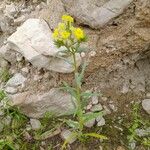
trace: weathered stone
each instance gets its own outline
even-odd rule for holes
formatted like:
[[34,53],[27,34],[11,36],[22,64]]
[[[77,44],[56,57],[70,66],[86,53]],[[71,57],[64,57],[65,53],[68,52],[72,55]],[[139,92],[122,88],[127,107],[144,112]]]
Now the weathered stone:
[[20,73],[15,74],[11,79],[10,78],[6,84],[6,86],[16,87],[23,84],[26,80],[26,78]]
[[74,109],[74,106],[71,99],[72,99],[70,94],[64,92],[56,88],[54,88],[49,91],[44,93],[32,94],[31,94],[28,92],[21,93],[10,97],[11,100],[12,98],[13,105],[15,105],[19,106],[23,113],[24,113],[28,116],[34,118],[39,118],[43,116],[46,112],[49,112],[53,114],[58,116],[62,115],[66,115],[72,113]]
[[150,114],[150,99],[144,99],[142,102],[142,106],[145,111],[149,114]]
[[98,28],[103,26],[111,20],[121,14],[126,7],[133,1],[131,0],[123,0],[125,1],[119,0],[110,0],[108,1],[106,0],[102,2],[101,6],[98,6],[98,3],[101,3],[97,1],[95,2],[92,1],[94,0],[63,0],[63,2],[66,8],[67,12],[73,16],[80,22],[83,24],[85,24],[90,26],[93,28]]
[[101,104],[96,104],[98,105],[94,105],[91,109],[92,112],[101,111],[103,108]]
[[77,140],[77,137],[72,135],[73,133],[69,130],[63,130],[61,133],[61,135],[62,139],[66,140],[70,143],[68,144],[71,144]]
[[36,119],[30,119],[30,123],[33,130],[37,130],[40,129],[41,125],[40,121]]
[[60,1],[62,0],[48,0],[47,3],[48,7],[47,9],[43,9],[40,13],[40,18],[42,18],[48,22],[51,29],[57,28],[56,27],[61,20],[62,15],[66,13],[62,2]]
[[18,12],[18,8],[16,7],[14,3],[9,4],[11,5],[6,5],[5,12],[4,10],[5,16],[6,16],[11,18],[15,16],[14,15]]
[[[64,49],[63,48],[59,49],[55,47],[52,37],[52,33],[49,28],[49,27],[45,21],[44,20],[36,19],[28,19],[22,26],[17,29],[17,31],[8,38],[8,42],[11,48],[19,52],[20,53],[30,62],[36,67],[40,68],[44,68],[58,72],[65,73],[69,73],[73,71],[74,69],[74,67],[67,61],[73,61],[71,57],[64,56],[65,58],[56,57],[60,51]],[[77,65],[79,66],[81,62],[81,58],[79,54],[77,54],[76,57],[78,63]]]
[[96,118],[97,124],[97,126],[104,126],[105,124],[105,119],[102,117],[98,117],[100,118]]
[[17,89],[13,87],[9,87],[9,86],[5,88],[5,91],[9,94],[16,94],[17,93]]
[[92,96],[92,104],[95,104],[93,105],[98,104],[98,96]]

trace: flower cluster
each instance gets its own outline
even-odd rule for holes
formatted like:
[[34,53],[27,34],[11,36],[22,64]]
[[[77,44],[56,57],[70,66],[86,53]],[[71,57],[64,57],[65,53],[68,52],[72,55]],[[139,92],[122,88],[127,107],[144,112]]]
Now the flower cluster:
[[84,42],[86,38],[86,36],[84,32],[81,28],[76,28],[73,26],[74,20],[71,16],[67,15],[63,15],[62,18],[62,22],[58,24],[58,27],[54,30],[53,34],[53,38],[55,42],[58,47],[63,46],[71,47],[69,46],[72,45],[79,43]]

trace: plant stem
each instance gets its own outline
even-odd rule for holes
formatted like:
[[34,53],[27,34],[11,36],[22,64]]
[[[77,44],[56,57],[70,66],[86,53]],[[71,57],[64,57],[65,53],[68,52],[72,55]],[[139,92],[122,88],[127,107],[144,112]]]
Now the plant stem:
[[[77,102],[77,116],[79,124],[80,131],[82,134],[83,126],[83,113],[81,103],[81,90],[78,84],[76,82],[76,84],[77,100],[76,98]],[[74,76],[76,79],[76,75],[78,75],[77,63],[75,53],[72,53],[73,57],[73,59],[74,63],[73,61],[74,67]]]

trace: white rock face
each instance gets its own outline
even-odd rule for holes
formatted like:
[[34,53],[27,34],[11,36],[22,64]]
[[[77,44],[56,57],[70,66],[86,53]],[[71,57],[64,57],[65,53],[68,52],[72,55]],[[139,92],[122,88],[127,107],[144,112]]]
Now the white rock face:
[[56,88],[54,88],[49,91],[45,93],[34,94],[32,95],[28,92],[21,93],[10,97],[13,103],[13,105],[19,106],[23,113],[27,115],[29,117],[35,118],[39,118],[43,116],[46,112],[49,112],[53,114],[58,116],[63,115],[70,114],[74,110],[74,106],[71,99],[71,95],[60,90]]
[[142,106],[145,111],[149,114],[150,114],[150,99],[144,99],[142,102]]
[[122,13],[123,11],[133,0],[104,0],[100,3],[99,1],[94,0],[62,0],[66,8],[69,13],[70,14],[76,18],[77,20],[83,24],[85,24],[90,26],[93,28],[98,28],[103,26],[107,23],[112,19],[115,17],[116,17]]
[[[58,72],[65,73],[69,73],[73,71],[74,70],[72,65],[65,61],[64,59],[54,57],[58,54],[58,52],[62,50],[63,49],[58,49],[54,44],[52,37],[52,33],[47,24],[44,20],[40,19],[28,19],[24,24],[17,29],[17,31],[8,38],[8,42],[11,48],[19,52],[20,53],[30,62],[36,67],[40,68],[44,68]],[[79,55],[77,55],[78,66],[80,65],[81,61],[81,59]],[[66,58],[69,62],[71,58],[69,57]]]

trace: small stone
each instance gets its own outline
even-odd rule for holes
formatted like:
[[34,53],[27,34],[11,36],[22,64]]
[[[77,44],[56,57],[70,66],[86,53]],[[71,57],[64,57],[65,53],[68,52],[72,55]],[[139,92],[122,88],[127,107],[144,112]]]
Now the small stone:
[[147,97],[149,100],[150,96],[150,93],[147,93],[146,95],[146,99]]
[[150,127],[148,128],[144,130],[145,129],[137,129],[135,130],[137,135],[140,137],[148,136],[150,133]]
[[23,56],[21,54],[17,53],[16,56],[16,58],[17,62],[21,62],[23,60]]
[[29,69],[26,67],[22,68],[21,70],[24,74],[28,74],[29,73]]
[[96,104],[98,105],[94,105],[91,109],[92,112],[101,111],[103,109],[101,104]]
[[101,119],[98,121],[97,126],[104,126],[105,124],[105,120],[102,116]]
[[109,104],[109,106],[115,113],[117,111],[117,107],[113,104]]
[[98,104],[98,97],[97,96],[93,96],[92,99],[92,104],[95,104],[93,105]]
[[13,87],[6,87],[5,90],[8,94],[16,94],[17,93],[17,89]]
[[19,25],[24,22],[26,17],[23,15],[21,16],[16,19],[14,19],[14,25]]
[[106,97],[101,97],[102,101],[107,101],[108,98]]
[[[65,130],[61,132],[61,138],[65,140],[68,140],[69,144],[71,144],[76,141],[77,137],[76,139],[76,136],[73,136],[71,131],[69,130]],[[71,137],[71,138],[70,139],[70,137]]]
[[104,114],[107,115],[107,114],[111,114],[111,112],[108,108],[107,106],[103,106],[104,110]]
[[26,81],[26,78],[20,73],[16,73],[11,79],[10,78],[6,84],[6,86],[9,86],[14,87],[18,86],[22,84]]
[[145,111],[149,114],[150,114],[150,99],[144,99],[142,102],[142,106]]
[[86,110],[90,110],[92,108],[92,104],[88,104],[90,105],[87,105]]
[[37,130],[40,129],[41,125],[40,121],[36,119],[30,119],[30,123],[33,130]]

